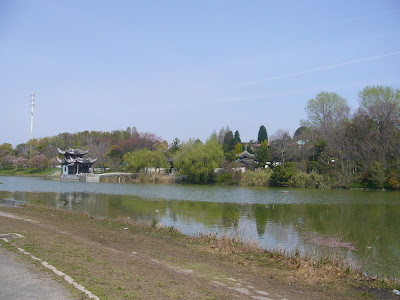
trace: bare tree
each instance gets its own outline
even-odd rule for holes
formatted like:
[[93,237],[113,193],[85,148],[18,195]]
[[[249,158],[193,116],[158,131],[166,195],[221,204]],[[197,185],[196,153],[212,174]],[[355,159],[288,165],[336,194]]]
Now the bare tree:
[[271,137],[270,145],[271,151],[272,156],[275,157],[279,156],[280,160],[285,164],[285,160],[288,155],[288,151],[291,143],[292,143],[292,139],[290,135],[289,131],[280,129],[274,133]]
[[341,97],[336,93],[322,92],[317,95],[315,99],[309,100],[307,106],[306,105],[307,120],[303,121],[303,125],[317,129],[324,135],[327,135],[330,129],[336,126],[338,122],[349,117],[350,109],[345,98]]
[[370,134],[373,138],[371,142],[376,143],[375,147],[377,156],[377,160],[382,161],[387,169],[389,160],[393,158],[398,159],[397,140],[399,135],[400,119],[400,90],[389,87],[377,86],[368,86],[359,93],[359,97],[360,107],[357,114],[370,121]]

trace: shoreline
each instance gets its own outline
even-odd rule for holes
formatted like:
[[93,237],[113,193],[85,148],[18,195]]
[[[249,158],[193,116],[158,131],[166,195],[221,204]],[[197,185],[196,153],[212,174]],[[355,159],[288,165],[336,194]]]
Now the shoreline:
[[[0,207],[0,212],[16,215],[20,219],[12,219],[0,216],[1,230],[16,231],[27,238],[13,240],[16,246],[20,246],[39,258],[46,260],[65,272],[70,269],[75,278],[91,290],[99,289],[98,280],[105,286],[98,296],[107,298],[114,293],[119,293],[114,281],[104,282],[104,271],[99,265],[107,269],[114,264],[119,267],[113,269],[124,268],[124,264],[139,255],[144,259],[168,270],[191,270],[195,274],[201,274],[200,278],[211,277],[204,270],[213,269],[213,274],[228,274],[234,278],[242,275],[260,290],[271,293],[272,287],[265,283],[273,277],[275,282],[274,286],[284,289],[291,285],[297,289],[290,289],[287,299],[304,299],[296,296],[298,292],[305,293],[309,296],[316,294],[333,299],[340,297],[346,299],[362,298],[366,295],[378,298],[392,296],[391,290],[400,288],[400,282],[369,277],[349,268],[339,261],[304,259],[295,253],[290,257],[286,257],[282,253],[266,251],[251,243],[243,243],[239,240],[225,237],[217,238],[211,235],[187,236],[171,227],[159,227],[155,224],[135,223],[126,218],[114,219],[96,218],[87,214],[70,212],[38,206],[28,205],[21,208]],[[227,287],[226,282],[218,281],[224,283],[217,290],[226,296],[237,293]],[[144,265],[150,282],[166,281],[157,277]],[[166,293],[171,292],[170,284],[165,283],[159,289]],[[115,281],[126,285],[125,276],[116,276]],[[144,289],[143,297],[150,296],[150,290]],[[79,258],[70,265],[73,257]],[[124,257],[118,260],[118,253]],[[127,286],[122,289],[132,291]],[[83,263],[83,267],[79,267],[79,263]],[[187,293],[188,299],[193,299]],[[98,254],[92,256],[93,251]]]
[[[177,184],[187,184],[178,179],[174,178],[170,176],[165,176],[157,174],[156,176],[145,174],[147,173],[131,173],[127,176],[120,172],[110,173],[111,174],[120,174],[120,176],[107,176],[108,173],[100,174],[96,175],[102,175],[99,182],[110,183],[132,184],[139,183],[148,184],[146,183],[157,184],[166,184],[170,185]],[[350,186],[346,187],[340,186],[342,187],[330,186],[325,188],[305,187],[302,188],[298,187],[292,187],[290,186],[286,188],[301,189],[309,189],[344,190],[378,191],[385,192],[399,192],[400,189],[373,188],[361,187],[352,187]],[[49,179],[59,180],[60,174],[53,173],[43,174],[45,173],[35,174],[4,174],[0,172],[0,179],[2,176],[19,177],[41,177],[51,180]],[[221,184],[215,183],[214,186],[222,186],[245,187],[255,187],[276,188],[273,186],[244,185],[238,184]],[[194,184],[197,185],[207,185],[205,184]],[[283,186],[278,188],[284,188]]]

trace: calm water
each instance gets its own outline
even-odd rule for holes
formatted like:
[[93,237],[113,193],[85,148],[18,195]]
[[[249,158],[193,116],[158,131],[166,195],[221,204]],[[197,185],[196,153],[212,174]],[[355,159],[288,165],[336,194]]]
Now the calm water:
[[260,246],[270,249],[281,248],[290,251],[298,247],[303,253],[324,254],[328,253],[338,255],[372,275],[383,275],[400,278],[400,192],[287,189],[180,185],[158,185],[64,182],[44,180],[40,178],[10,177],[0,177],[0,203],[13,201],[42,204],[57,208],[78,211],[85,211],[96,216],[116,217],[125,216],[134,220],[151,221],[155,220],[166,226],[173,226],[188,234],[206,233],[229,234],[239,234],[249,239],[259,241]]

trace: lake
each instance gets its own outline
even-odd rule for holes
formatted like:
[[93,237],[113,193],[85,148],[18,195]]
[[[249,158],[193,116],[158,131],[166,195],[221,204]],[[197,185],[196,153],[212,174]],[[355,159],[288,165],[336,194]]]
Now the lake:
[[92,215],[100,217],[129,217],[133,220],[157,223],[166,226],[174,226],[185,234],[214,233],[221,235],[240,236],[245,240],[257,241],[261,247],[269,249],[282,249],[288,251],[293,251],[298,248],[301,252],[316,255],[332,255],[340,257],[355,266],[360,267],[366,274],[400,278],[400,192],[391,191],[329,190],[209,186],[205,185],[165,185],[65,182],[32,177],[13,177],[5,176],[0,178],[0,204],[19,203],[31,203],[75,211],[85,211]]

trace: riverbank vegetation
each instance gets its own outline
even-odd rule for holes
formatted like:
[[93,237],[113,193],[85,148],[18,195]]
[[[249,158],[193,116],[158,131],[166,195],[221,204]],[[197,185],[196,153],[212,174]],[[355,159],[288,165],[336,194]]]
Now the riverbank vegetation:
[[[58,148],[74,148],[89,149],[90,156],[98,158],[96,166],[105,169],[137,173],[152,172],[160,172],[169,175],[173,169],[175,178],[191,183],[235,185],[299,187],[306,188],[355,188],[400,189],[400,90],[382,86],[367,86],[358,94],[359,105],[353,112],[345,99],[334,92],[321,92],[307,102],[305,109],[307,119],[299,121],[301,126],[292,134],[288,131],[279,130],[269,137],[265,125],[260,126],[257,140],[245,142],[241,141],[239,130],[232,132],[229,127],[222,128],[218,133],[214,131],[206,142],[195,139],[183,142],[177,138],[170,144],[155,134],[138,132],[135,127],[109,132],[87,131],[75,133],[62,133],[56,136],[30,140],[13,148],[10,144],[4,143],[0,146],[0,172],[15,172],[29,168],[40,170],[58,165],[55,157]],[[238,155],[245,150],[254,157],[244,163],[238,160]],[[142,175],[146,179],[150,176]]]
[[127,298],[131,299],[168,298],[201,299],[207,298],[230,299],[242,299],[247,296],[257,296],[257,291],[261,291],[273,298],[320,299],[364,299],[365,297],[375,299],[396,299],[392,291],[400,288],[398,281],[380,278],[369,277],[334,257],[302,257],[298,250],[290,253],[262,249],[254,242],[245,239],[243,235],[235,233],[229,236],[219,237],[213,234],[201,234],[193,236],[185,236],[172,227],[161,227],[154,221],[149,224],[135,222],[128,218],[112,219],[98,218],[85,214],[53,209],[45,207],[28,205],[21,208],[0,207],[0,211],[4,214],[0,219],[0,225],[4,233],[17,232],[25,238],[10,238],[10,243],[6,244],[0,241],[8,250],[15,251],[18,246],[54,266],[70,276],[102,299]]

